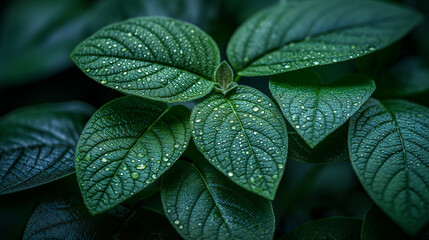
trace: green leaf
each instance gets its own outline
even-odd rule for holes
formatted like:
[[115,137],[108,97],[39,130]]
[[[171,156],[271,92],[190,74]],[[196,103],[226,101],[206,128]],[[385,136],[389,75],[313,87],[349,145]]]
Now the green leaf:
[[387,46],[405,35],[419,22],[421,17],[414,11],[402,7],[376,1],[358,1],[328,0],[326,1],[292,1],[285,4],[279,4],[272,6],[257,13],[246,22],[235,32],[228,45],[227,52],[228,58],[236,71],[242,76],[259,76],[272,75],[283,72],[319,65],[329,64],[356,58]]
[[85,203],[92,214],[100,213],[115,206],[143,189],[160,177],[183,153],[191,137],[189,118],[190,110],[181,105],[170,107],[163,103],[146,100],[132,96],[115,99],[106,104],[95,113],[86,125],[80,138],[76,152],[76,173]]
[[98,216],[91,216],[86,209],[80,197],[72,195],[70,196],[64,196],[49,200],[43,203],[36,208],[29,220],[25,230],[23,239],[80,239],[84,240],[89,239],[178,239],[177,235],[164,216],[149,210],[138,208],[133,211],[121,205],[116,208]]
[[161,198],[166,216],[182,237],[186,239],[272,239],[274,231],[274,216],[272,207],[270,201],[250,193],[240,188],[225,177],[208,164],[198,160],[195,165],[180,161],[163,178],[161,186]]
[[290,125],[288,125],[288,159],[292,159],[297,161],[314,164],[329,164],[349,161],[348,147],[347,140],[348,135],[347,132],[348,126],[344,125],[339,128],[329,135],[314,148],[309,147],[308,145]]
[[369,208],[366,214],[363,221],[361,233],[361,240],[405,240],[410,239],[396,224],[375,205],[374,205]]
[[215,77],[214,78],[216,83],[214,84],[215,89],[225,95],[230,91],[236,87],[237,87],[237,83],[233,82],[234,80],[234,76],[233,71],[229,65],[226,61],[223,61],[217,68],[215,73]]
[[160,17],[132,18],[126,21],[110,25],[102,29],[77,46],[71,56],[76,65],[90,77],[101,84],[124,93],[136,95],[155,100],[169,102],[184,102],[200,98],[210,92],[214,83],[212,78],[220,60],[219,51],[214,41],[205,33],[196,27],[181,21]]
[[375,89],[375,85],[373,81],[367,77],[362,75],[348,75],[328,85],[322,83],[321,79],[314,73],[310,71],[304,70],[303,71],[293,72],[275,76],[270,79],[270,89],[274,97],[278,103],[285,117],[292,126],[312,149],[336,129],[345,123],[371,95]]
[[225,95],[219,93],[213,95],[196,105],[192,111],[191,120],[194,141],[196,145],[210,163],[234,182],[244,188],[266,198],[273,199],[277,188],[283,174],[287,156],[287,134],[286,125],[281,113],[270,99],[258,90],[245,86],[239,86]]
[[278,240],[314,240],[318,239],[341,240],[360,240],[360,233],[362,222],[362,220],[353,218],[339,217],[333,217],[329,218],[326,218],[310,222],[302,225],[292,230]]
[[23,190],[41,185],[58,179],[66,176],[74,172],[74,152],[81,132],[86,122],[94,111],[93,107],[80,102],[68,102],[64,103],[47,104],[22,108],[12,112],[0,119],[0,194],[5,194]]
[[351,119],[349,130],[349,152],[352,165],[361,183],[369,195],[379,207],[409,234],[414,235],[429,221],[429,140],[429,109],[407,101],[395,100],[380,102],[371,98]]

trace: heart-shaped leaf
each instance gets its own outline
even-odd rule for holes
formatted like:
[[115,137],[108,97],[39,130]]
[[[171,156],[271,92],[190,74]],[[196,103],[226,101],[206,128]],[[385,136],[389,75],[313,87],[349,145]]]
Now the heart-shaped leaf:
[[227,54],[232,65],[239,75],[246,76],[265,76],[312,66],[328,64],[349,60],[372,52],[385,47],[408,33],[420,20],[420,15],[411,10],[378,1],[360,1],[327,0],[323,1],[289,1],[284,4],[278,4],[263,10],[252,17],[235,32],[228,45]]
[[360,235],[362,220],[360,219],[341,217],[334,217],[330,218],[327,218],[314,221],[304,224],[292,230],[278,240],[314,240],[318,239],[341,240],[360,240]]
[[246,189],[269,199],[273,199],[277,188],[283,174],[287,156],[287,134],[286,125],[281,113],[269,98],[257,90],[246,86],[239,86],[227,94],[215,94],[196,105],[193,110],[191,118],[193,130],[193,137],[196,145],[210,163],[236,183]]
[[274,231],[274,216],[272,207],[270,201],[259,196],[254,195],[242,189],[233,183],[207,163],[198,160],[195,165],[180,161],[163,177],[161,188],[161,197],[165,213],[167,217],[182,237],[188,239],[272,239]]
[[160,17],[133,18],[126,21],[110,25],[102,29],[77,46],[71,55],[76,65],[90,77],[99,83],[127,94],[131,94],[151,99],[168,102],[185,102],[202,97],[211,91],[213,87],[213,76],[220,59],[218,47],[208,35],[196,27],[181,21]]
[[58,179],[68,175],[74,172],[74,152],[81,132],[85,124],[95,109],[87,104],[76,102],[65,102],[67,103],[48,104],[23,108],[13,112],[0,119],[0,194],[12,193],[44,184]]
[[181,155],[185,149],[191,137],[189,118],[190,110],[181,105],[170,107],[166,104],[130,96],[114,100],[106,104],[95,113],[86,125],[80,138],[76,152],[76,173],[85,203],[92,214],[97,214],[113,207],[135,194],[159,178]]
[[118,207],[98,216],[91,216],[86,209],[80,197],[72,195],[70,196],[64,196],[49,200],[43,203],[36,208],[29,220],[25,230],[23,239],[80,239],[84,240],[88,239],[179,239],[165,217],[152,211],[140,208],[132,210],[120,205]]
[[369,99],[351,119],[349,130],[349,152],[352,165],[361,183],[369,195],[381,209],[409,234],[414,235],[429,221],[429,118],[429,109],[419,105],[405,101],[395,100],[380,102],[374,99]]
[[336,129],[346,122],[371,95],[375,88],[374,82],[370,79],[362,75],[350,75],[342,78],[329,85],[325,85],[317,75],[311,71],[303,70],[304,71],[293,72],[275,76],[270,79],[270,90],[278,103],[284,115],[288,121],[310,147],[314,147]]

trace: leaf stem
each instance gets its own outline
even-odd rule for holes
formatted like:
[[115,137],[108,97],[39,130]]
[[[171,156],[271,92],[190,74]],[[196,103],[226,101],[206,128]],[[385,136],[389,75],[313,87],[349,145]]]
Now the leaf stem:
[[234,83],[235,81],[237,83],[241,78],[241,76],[240,75],[236,75],[234,79]]

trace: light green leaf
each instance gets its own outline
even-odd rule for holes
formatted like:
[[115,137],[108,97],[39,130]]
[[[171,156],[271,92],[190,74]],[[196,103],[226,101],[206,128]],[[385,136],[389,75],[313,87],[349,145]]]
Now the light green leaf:
[[166,216],[182,237],[186,239],[258,239],[272,239],[274,231],[274,216],[272,207],[270,201],[250,193],[240,188],[222,175],[215,169],[205,162],[199,161],[194,164],[190,164],[186,162],[180,161],[163,178],[161,186],[161,198]]
[[360,219],[341,217],[333,217],[329,218],[326,218],[310,222],[302,225],[292,230],[278,240],[314,240],[318,239],[341,240],[360,240],[360,233],[362,222],[362,220]]
[[379,207],[409,234],[414,235],[429,221],[429,115],[429,109],[407,101],[395,100],[380,102],[371,98],[351,119],[349,130],[349,152],[352,165],[361,183],[369,195]]
[[110,25],[102,29],[77,46],[71,56],[76,65],[91,78],[104,85],[127,94],[131,94],[155,100],[169,102],[184,102],[200,98],[210,92],[213,86],[213,76],[220,59],[219,51],[214,41],[205,33],[196,27],[181,21],[160,17],[132,18],[126,21]]
[[186,107],[179,105],[170,107],[163,103],[146,100],[136,97],[130,96],[114,100],[106,104],[96,112],[85,127],[78,144],[76,152],[76,167],[77,177],[86,206],[92,214],[100,213],[115,206],[143,189],[160,177],[181,155],[185,149],[191,137],[189,118],[190,112]]
[[362,75],[348,75],[328,85],[323,84],[320,78],[314,73],[310,71],[304,70],[303,71],[293,72],[275,76],[270,79],[270,89],[274,97],[278,103],[284,115],[288,121],[310,147],[314,147],[336,129],[345,123],[371,95],[375,89],[375,85],[373,81],[367,77]]
[[273,199],[279,183],[282,177],[287,156],[287,134],[286,125],[281,113],[269,98],[257,90],[246,86],[239,86],[225,95],[218,93],[197,104],[193,110],[191,118],[193,130],[193,136],[195,144],[211,164],[237,184],[246,189],[269,199]]
[[229,65],[226,61],[223,61],[216,69],[214,78],[216,83],[215,82],[214,88],[225,95],[230,91],[239,85],[235,82],[233,82],[234,80],[234,76],[233,71]]
[[390,218],[381,211],[377,206],[373,205],[369,209],[366,214],[363,221],[361,233],[361,240],[406,240],[411,238],[406,235]]
[[23,190],[41,185],[58,179],[66,176],[74,172],[74,152],[81,132],[86,122],[94,111],[93,107],[80,102],[68,102],[64,103],[50,104],[27,107],[12,112],[0,119],[0,194],[5,194]]
[[420,21],[420,16],[415,12],[406,8],[376,1],[359,1],[328,0],[324,1],[292,1],[285,4],[278,4],[263,10],[254,15],[237,30],[229,42],[227,50],[228,59],[240,76],[265,76],[312,66],[328,64],[349,60],[372,52],[387,46],[405,35]]

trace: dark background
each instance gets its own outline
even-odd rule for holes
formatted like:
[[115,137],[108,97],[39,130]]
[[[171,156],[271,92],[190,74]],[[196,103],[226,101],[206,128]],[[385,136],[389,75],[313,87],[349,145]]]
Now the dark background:
[[[73,48],[92,33],[107,24],[123,20],[131,17],[157,15],[168,16],[193,23],[211,35],[219,45],[224,60],[228,40],[236,28],[248,17],[260,9],[277,1],[271,0],[95,0],[14,0],[1,2],[0,9],[0,117],[19,107],[43,103],[76,100],[84,101],[98,108],[121,94],[103,86],[88,78],[70,60],[69,55]],[[296,162],[290,160],[287,164],[284,178],[273,203],[277,220],[276,236],[280,236],[292,228],[310,220],[328,216],[348,216],[363,217],[371,201],[358,183],[349,163],[344,163],[329,165],[313,165]],[[429,0],[405,0],[395,1],[416,9],[426,16],[424,22],[407,37],[383,50],[353,61],[314,68],[328,82],[350,72],[363,72],[372,77],[377,83],[377,89],[374,96],[381,99],[388,98],[398,98],[407,99],[429,107]],[[42,201],[65,192],[79,192],[74,174],[61,180],[23,192],[0,196],[0,239],[10,239],[19,238],[32,211]],[[256,87],[269,95],[267,78],[244,78],[240,83]]]

